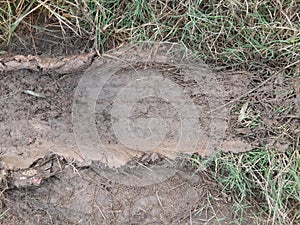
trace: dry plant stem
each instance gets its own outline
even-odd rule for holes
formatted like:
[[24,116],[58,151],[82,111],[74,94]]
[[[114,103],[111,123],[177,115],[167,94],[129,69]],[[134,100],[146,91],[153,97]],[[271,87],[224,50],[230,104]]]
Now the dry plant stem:
[[245,93],[246,94],[241,95],[238,97],[230,101],[223,105],[212,110],[211,112],[214,112],[223,108],[227,106],[240,100],[240,99],[245,97],[257,90],[263,86],[274,78],[279,74],[286,70],[287,69],[291,67],[300,63],[300,60],[297,61],[283,68],[276,72],[268,78],[259,84],[259,85]]

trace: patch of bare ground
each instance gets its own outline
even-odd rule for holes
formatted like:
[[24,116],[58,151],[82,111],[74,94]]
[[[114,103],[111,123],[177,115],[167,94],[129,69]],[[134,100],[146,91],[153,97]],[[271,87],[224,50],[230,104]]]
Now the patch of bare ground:
[[[73,136],[71,114],[74,92],[82,73],[95,58],[94,53],[78,56],[55,58],[43,61],[38,57],[14,57],[2,59],[2,70],[0,83],[1,99],[0,98],[1,114],[0,120],[2,173],[1,177],[3,190],[1,203],[2,211],[1,224],[166,224],[238,224],[259,223],[252,209],[247,212],[241,222],[235,213],[235,203],[230,196],[225,194],[207,172],[202,171],[195,173],[188,160],[178,160],[173,162],[175,174],[163,182],[146,186],[128,186],[103,176],[104,166],[97,161],[85,166],[72,160],[82,160],[82,156],[78,151]],[[289,147],[297,148],[299,141],[299,79],[279,73],[269,79],[263,75],[269,72],[263,69],[252,73],[246,71],[215,73],[217,80],[223,84],[225,104],[231,101],[226,133],[227,141],[225,146],[229,152],[241,152],[241,145],[254,147],[273,146],[282,151]],[[130,171],[135,166],[135,173],[142,177],[144,172],[139,166],[149,166],[149,162],[142,161],[137,164],[127,163],[122,171]],[[152,161],[150,156],[150,165],[167,164],[165,160],[156,159]],[[196,104],[206,103],[199,95],[191,96]],[[257,89],[266,79],[270,80]],[[205,125],[206,121],[204,118],[201,122]],[[239,141],[231,141],[237,137]],[[13,65],[9,70],[7,65]],[[74,73],[70,73],[74,69]]]
[[[90,167],[79,167],[73,162],[69,162],[57,155],[51,154],[41,159],[37,160],[30,168],[8,173],[6,180],[2,180],[6,185],[6,191],[2,194],[1,205],[3,212],[1,224],[130,224],[235,224],[233,203],[230,197],[220,192],[218,187],[206,172],[195,173],[190,164],[183,160],[176,162],[176,175],[163,182],[146,186],[128,186],[113,182],[99,175],[106,168],[94,161]],[[244,224],[256,224],[251,218],[251,210]],[[142,169],[140,175],[143,176]]]

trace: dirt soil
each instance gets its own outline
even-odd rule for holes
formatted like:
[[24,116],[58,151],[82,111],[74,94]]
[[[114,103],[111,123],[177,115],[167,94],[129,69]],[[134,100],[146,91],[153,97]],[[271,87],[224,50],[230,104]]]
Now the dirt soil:
[[[133,158],[141,156],[143,152],[152,150],[174,160],[179,153],[197,153],[203,156],[207,156],[213,153],[213,149],[220,148],[224,151],[239,149],[248,150],[252,148],[251,144],[234,137],[227,128],[227,110],[221,109],[213,114],[211,110],[240,95],[248,81],[246,75],[239,73],[233,74],[211,73],[202,65],[195,67],[191,58],[184,66],[182,60],[173,62],[163,53],[165,49],[160,49],[153,58],[148,59],[149,55],[153,55],[153,46],[149,48],[132,47],[116,51],[107,56],[98,59],[92,54],[60,58],[18,57],[6,58],[2,59],[1,100],[2,115],[1,122],[1,158],[6,167],[13,168],[28,168],[35,160],[51,152],[78,160],[101,160],[103,155],[95,154],[102,145],[106,147],[105,155],[108,165],[113,166],[123,165]],[[160,121],[154,127],[153,131],[147,127],[149,118],[155,119],[160,118],[164,120],[166,133],[163,141],[158,138]],[[127,115],[126,110],[130,104],[130,127],[125,129],[121,127],[124,120],[123,114]],[[130,82],[142,80],[145,76],[151,79],[130,86]],[[103,77],[108,73],[109,79],[101,86]],[[146,141],[138,143],[134,136]],[[219,85],[222,92],[218,94],[218,89],[213,87]],[[83,68],[88,67],[93,60],[92,64],[84,73]],[[89,116],[94,119],[88,125]],[[122,98],[121,91],[127,91]],[[90,111],[86,104],[93,106]],[[146,140],[153,134],[151,141]],[[181,88],[176,89],[174,83]],[[101,135],[95,137],[94,132]],[[91,94],[95,90],[95,97]],[[126,59],[126,64],[121,62]],[[196,110],[195,114],[189,113]],[[135,99],[137,95],[141,99]],[[91,129],[95,123],[95,129]],[[129,134],[133,129],[133,135]],[[212,76],[213,80],[207,79]],[[113,68],[114,72],[109,72]],[[197,77],[195,81],[194,73]]]
[[[204,173],[193,174],[189,165],[178,162],[178,167],[175,175],[164,182],[144,187],[123,185],[113,182],[99,175],[99,171],[103,170],[102,166],[95,162],[87,168],[77,166],[71,163],[67,163],[63,158],[52,154],[36,162],[32,168],[15,172],[10,180],[10,188],[5,193],[5,197],[2,201],[2,208],[6,210],[6,214],[0,224],[217,224],[218,220],[223,224],[233,224],[232,204],[227,196],[222,196],[214,182]],[[21,183],[18,178],[29,176],[35,174],[35,185],[30,185],[29,181]],[[41,184],[37,176],[42,177]]]
[[[210,107],[208,99],[215,98],[201,95],[193,89],[193,81],[182,67],[176,67],[164,58],[155,55],[156,59],[150,63],[142,60],[141,53],[131,49],[136,55],[132,57],[125,56],[122,49],[101,58],[92,53],[68,57],[52,58],[25,56],[14,56],[0,59],[0,91],[1,95],[0,102],[1,111],[0,118],[0,144],[2,195],[1,206],[3,214],[0,220],[0,224],[217,224],[235,224],[234,207],[230,197],[221,193],[219,188],[206,172],[201,170],[196,173],[191,164],[184,156],[168,152],[178,140],[178,133],[174,132],[180,124],[180,120],[171,105],[154,98],[149,98],[135,105],[132,121],[137,124],[140,118],[163,116],[168,119],[166,125],[168,132],[164,143],[154,151],[142,151],[138,147],[132,150],[124,143],[119,143],[111,124],[112,97],[129,82],[134,70],[149,76],[154,73],[168,78],[188,91],[180,94],[189,96],[201,114],[198,121],[204,131],[209,132],[211,121],[206,118]],[[125,67],[113,74],[96,103],[95,120],[97,131],[103,134],[100,138],[106,150],[113,152],[104,161],[98,156],[79,148],[80,140],[74,131],[74,117],[74,99],[78,101],[78,86],[85,76],[91,75],[96,69],[103,68],[107,65],[119,65],[121,52],[124,58],[137,62],[132,68]],[[225,119],[228,123],[225,128],[220,145],[224,151],[248,150],[267,141],[266,130],[253,130],[236,125],[237,115],[232,113],[232,108],[227,108],[228,112],[219,124]],[[251,88],[253,77],[244,71],[233,73],[210,73],[222,87],[224,104],[238,97]],[[192,150],[203,156],[209,155],[203,147],[208,141],[201,138],[199,147]],[[256,224],[250,211],[244,224]],[[136,129],[134,132],[147,136],[147,129]],[[269,123],[274,123],[286,118],[282,117],[272,121],[261,115]],[[296,96],[289,97],[290,101],[297,105]],[[117,168],[111,166],[114,159],[118,159]],[[97,144],[91,139],[88,145]],[[283,94],[282,98],[287,97],[288,93]],[[279,83],[278,90],[284,85]],[[261,135],[260,140],[254,135]],[[285,142],[281,145],[290,144]]]

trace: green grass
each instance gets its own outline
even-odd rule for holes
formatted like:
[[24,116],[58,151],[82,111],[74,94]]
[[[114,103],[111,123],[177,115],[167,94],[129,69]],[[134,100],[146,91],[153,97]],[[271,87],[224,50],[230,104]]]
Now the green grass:
[[22,1],[1,1],[0,6],[0,38],[9,44],[19,27],[30,29],[41,29],[42,25],[35,21],[38,15],[42,14],[47,18],[51,18],[53,26],[60,26],[63,35],[68,29],[79,36],[85,36],[94,41],[93,48],[99,50],[100,52],[124,42],[139,41],[163,41],[180,42],[197,53],[207,62],[226,68],[253,69],[264,64],[272,68],[283,68],[299,60],[300,40],[299,2],[291,0],[271,1],[233,1],[229,0],[221,1],[203,1],[199,0],[189,1],[167,1],[123,0],[57,1],[26,0]]
[[[245,70],[254,74],[262,81],[280,70],[284,77],[291,82],[300,78],[300,3],[296,0],[260,1],[248,0],[227,0],[221,1],[209,0],[205,1],[197,0],[146,1],[142,0],[96,0],[64,1],[21,0],[17,1],[0,1],[0,46],[13,45],[19,31],[27,31],[32,34],[37,31],[42,31],[51,33],[53,28],[60,30],[62,38],[66,38],[70,33],[90,40],[93,44],[89,46],[90,50],[95,50],[101,53],[125,43],[140,41],[164,41],[181,43],[190,49],[199,56],[207,63],[217,69],[226,70]],[[249,152],[237,154],[227,153],[219,153],[205,160],[198,157],[192,161],[198,169],[205,167],[218,182],[226,193],[233,193],[236,197],[236,213],[243,219],[241,215],[250,202],[254,203],[263,218],[270,224],[291,224],[300,219],[299,211],[299,172],[300,168],[299,155],[299,133],[291,129],[290,120],[280,120],[281,124],[276,127],[266,128],[271,129],[275,136],[289,138],[293,144],[283,153],[277,151],[273,148],[260,148]],[[253,112],[248,111],[242,121],[242,126],[252,129],[253,133],[258,129],[265,125],[261,119],[267,116],[262,114],[264,106],[250,102]],[[270,99],[276,99],[275,91],[270,97],[265,97],[269,107],[273,107],[276,116],[284,116],[295,111],[296,105],[270,105]],[[296,94],[296,90],[287,85],[289,97]],[[47,26],[36,18],[43,18]],[[4,53],[0,48],[0,54]]]
[[237,218],[243,220],[243,211],[250,205],[255,206],[257,210],[262,212],[264,217],[268,224],[293,224],[297,219],[299,222],[299,210],[300,194],[300,152],[289,148],[286,152],[278,152],[273,148],[268,149],[255,149],[249,152],[236,154],[230,153],[218,153],[207,159],[203,159],[195,154],[193,157],[193,165],[200,170],[204,169],[209,172],[214,179],[216,179],[223,189],[224,193],[233,194],[235,203],[238,207],[235,213]]

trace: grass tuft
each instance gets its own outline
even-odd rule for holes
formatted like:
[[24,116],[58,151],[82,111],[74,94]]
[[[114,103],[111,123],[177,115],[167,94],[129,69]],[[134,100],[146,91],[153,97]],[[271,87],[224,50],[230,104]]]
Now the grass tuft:
[[299,211],[300,193],[300,156],[299,152],[292,149],[287,149],[286,152],[277,152],[274,148],[264,149],[259,148],[249,152],[236,154],[232,153],[218,153],[211,157],[204,160],[197,156],[194,156],[193,163],[198,169],[203,168],[210,172],[213,178],[217,180],[226,194],[233,196],[237,206],[236,217],[242,220],[244,211],[250,204],[255,206],[257,211],[261,211],[264,218],[268,224],[296,224],[300,217]]

